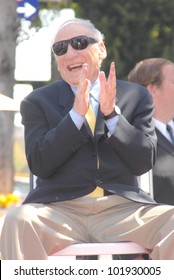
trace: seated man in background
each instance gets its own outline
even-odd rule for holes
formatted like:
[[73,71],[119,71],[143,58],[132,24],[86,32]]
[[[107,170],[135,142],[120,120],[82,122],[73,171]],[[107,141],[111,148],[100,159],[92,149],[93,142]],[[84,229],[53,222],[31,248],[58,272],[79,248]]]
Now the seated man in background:
[[128,75],[128,80],[133,82],[138,83],[146,87],[151,94],[153,99],[155,109],[153,117],[155,124],[157,136],[157,160],[153,169],[153,175],[154,197],[157,202],[174,205],[174,133],[174,124],[173,120],[174,116],[174,64],[172,61],[162,58],[149,58],[138,62]]
[[52,47],[62,80],[35,90],[22,101],[21,106],[22,122],[25,128],[25,135],[26,155],[31,172],[37,176],[36,188],[30,191],[23,204],[7,213],[1,233],[1,251],[3,259],[37,259],[44,260],[54,252],[76,243],[134,241],[148,249],[152,259],[174,259],[174,207],[167,205],[159,205],[146,193],[139,188],[137,177],[151,169],[155,163],[156,155],[156,136],[154,127],[152,123],[153,107],[152,98],[146,88],[136,84],[124,81],[116,81],[115,64],[111,63],[109,74],[107,80],[104,72],[100,70],[102,62],[106,57],[107,53],[102,34],[90,21],[81,19],[71,19],[59,27]]

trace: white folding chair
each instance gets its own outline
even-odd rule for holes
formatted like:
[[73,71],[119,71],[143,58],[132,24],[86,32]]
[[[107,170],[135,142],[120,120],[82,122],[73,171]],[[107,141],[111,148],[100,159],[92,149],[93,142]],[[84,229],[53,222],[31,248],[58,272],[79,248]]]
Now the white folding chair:
[[153,173],[152,168],[151,170],[138,177],[139,184],[142,190],[143,190],[149,194],[150,194],[151,197],[154,198],[153,182]]
[[[70,245],[67,247],[49,256],[49,259],[60,258],[65,257],[66,259],[67,255],[69,258],[76,259],[79,257],[83,258],[85,256],[89,257],[90,256],[97,256],[98,261],[99,260],[104,259],[113,259],[116,254],[116,256],[125,255],[144,255],[148,256],[148,251],[144,248],[138,244],[133,242],[119,242],[115,243],[86,243]],[[119,259],[118,256],[117,259]]]

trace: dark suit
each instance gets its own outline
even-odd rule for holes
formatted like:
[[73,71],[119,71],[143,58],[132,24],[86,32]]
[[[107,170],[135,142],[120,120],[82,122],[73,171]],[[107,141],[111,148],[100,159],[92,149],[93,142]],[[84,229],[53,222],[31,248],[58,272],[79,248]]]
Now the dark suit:
[[174,205],[174,145],[170,143],[162,133],[156,128],[157,138],[158,138],[157,145],[157,160],[153,169],[153,179],[154,193],[154,197],[157,202]]
[[[109,139],[107,136],[107,129],[103,120],[99,109],[96,126],[95,135],[95,142],[90,134],[89,129],[86,123],[82,126],[80,132],[76,127],[69,114],[74,102],[74,95],[69,85],[63,81],[59,81],[34,91],[22,101],[21,106],[22,122],[25,127],[26,154],[29,166],[32,173],[38,176],[36,189],[32,190],[27,197],[24,203],[35,202],[47,202],[67,200],[83,196],[93,191],[96,185],[98,185],[110,192],[121,195],[136,201],[147,202],[153,202],[151,198],[144,193],[139,189],[136,176],[144,173],[153,167],[156,155],[156,135],[154,129],[151,123],[153,108],[152,99],[150,95],[144,87],[131,83],[123,81],[117,81],[117,104],[121,109],[122,113],[119,118],[114,134]],[[97,169],[97,156],[99,159],[99,169]]]

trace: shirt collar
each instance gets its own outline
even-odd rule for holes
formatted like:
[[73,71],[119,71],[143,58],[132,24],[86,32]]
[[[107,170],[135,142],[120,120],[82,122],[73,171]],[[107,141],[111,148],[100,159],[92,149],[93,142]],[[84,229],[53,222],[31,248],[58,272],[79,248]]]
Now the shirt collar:
[[[166,136],[168,134],[166,128],[166,124],[154,118],[153,118],[156,128],[158,128],[158,129],[162,134]],[[170,124],[174,132],[174,124],[173,120],[169,121],[168,124]]]

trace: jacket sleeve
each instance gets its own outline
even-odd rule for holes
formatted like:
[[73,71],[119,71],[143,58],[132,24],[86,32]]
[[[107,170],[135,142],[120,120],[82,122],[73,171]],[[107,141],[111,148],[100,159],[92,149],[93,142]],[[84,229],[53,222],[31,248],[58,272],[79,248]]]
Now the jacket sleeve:
[[[153,115],[153,102],[150,94],[145,89],[141,87],[139,92],[140,98],[136,98],[133,100],[127,101],[127,105],[123,109],[123,114],[119,115],[119,120],[115,128],[113,135],[106,141],[109,146],[119,155],[129,168],[134,175],[140,175],[152,169],[155,163],[156,159],[156,151],[157,139],[154,125],[152,117]],[[136,100],[138,101],[136,104]]]
[[[68,112],[64,117],[56,113],[56,114],[51,113],[55,119],[54,125],[50,124],[48,119],[41,108],[34,102],[34,103],[26,99],[24,99],[21,104],[21,108],[22,122],[24,126],[25,130],[25,143],[26,155],[29,167],[32,173],[36,175],[41,178],[48,178],[52,176],[69,158],[73,156],[73,153],[83,145],[87,141],[83,134],[76,128]],[[54,111],[53,107],[51,111]]]

